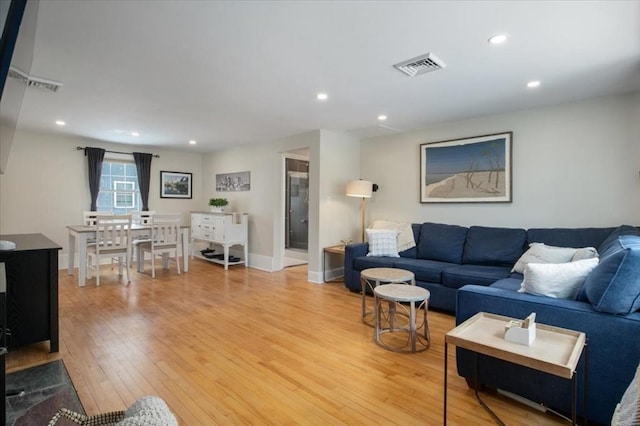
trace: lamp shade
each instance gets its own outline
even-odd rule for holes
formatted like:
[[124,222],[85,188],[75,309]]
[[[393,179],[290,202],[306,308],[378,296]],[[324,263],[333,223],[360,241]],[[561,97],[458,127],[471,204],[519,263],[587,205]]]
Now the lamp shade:
[[348,183],[346,189],[346,195],[355,197],[370,198],[372,195],[372,190],[373,186],[372,182],[364,180],[355,180]]

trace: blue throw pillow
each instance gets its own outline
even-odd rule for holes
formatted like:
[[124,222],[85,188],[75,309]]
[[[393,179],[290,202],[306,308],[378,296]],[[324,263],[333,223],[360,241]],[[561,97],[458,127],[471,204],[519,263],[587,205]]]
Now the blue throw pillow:
[[640,309],[640,236],[630,235],[623,235],[612,241],[609,241],[609,245],[601,255],[599,265],[588,275],[584,285],[584,293],[595,310],[615,314],[628,314]]

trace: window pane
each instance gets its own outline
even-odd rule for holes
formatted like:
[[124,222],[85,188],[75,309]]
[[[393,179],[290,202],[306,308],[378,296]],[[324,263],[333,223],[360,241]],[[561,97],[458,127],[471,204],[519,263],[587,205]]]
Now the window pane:
[[112,162],[111,165],[111,175],[114,176],[124,177],[125,173],[125,164],[123,163],[116,163]]
[[134,210],[139,210],[141,205],[141,200],[137,180],[137,176],[135,164],[130,162],[104,161],[102,171],[100,186],[100,191],[97,204],[98,210],[112,211],[116,214],[126,214]]

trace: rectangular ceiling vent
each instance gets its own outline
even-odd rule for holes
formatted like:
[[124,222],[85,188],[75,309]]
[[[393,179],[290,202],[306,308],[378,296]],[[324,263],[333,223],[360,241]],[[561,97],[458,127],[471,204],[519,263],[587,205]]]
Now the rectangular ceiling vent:
[[8,73],[8,77],[13,78],[30,87],[40,88],[54,92],[57,92],[59,88],[63,86],[63,84],[59,82],[55,81],[32,76],[13,66],[11,66]]
[[441,60],[431,53],[429,53],[395,64],[394,67],[400,71],[411,77],[440,69],[446,68],[446,64]]

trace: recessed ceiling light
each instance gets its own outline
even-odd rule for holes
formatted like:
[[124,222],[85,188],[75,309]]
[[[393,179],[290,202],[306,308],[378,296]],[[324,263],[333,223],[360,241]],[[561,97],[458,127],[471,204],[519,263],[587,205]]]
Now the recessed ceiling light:
[[488,41],[490,44],[497,45],[505,43],[508,39],[508,35],[506,34],[498,34],[489,38]]
[[531,81],[527,83],[527,87],[530,88],[536,88],[540,86],[541,84],[541,82],[536,80],[537,81]]
[[194,140],[190,140],[187,142],[191,145],[196,145],[197,143],[198,142]]
[[62,120],[56,120],[55,123],[56,125],[61,126],[65,126],[66,124],[66,122]]
[[385,121],[387,118],[387,116],[385,115],[379,115],[378,118],[379,121]]
[[132,131],[131,134],[131,136],[138,137],[140,135],[139,132],[135,131]]
[[318,93],[317,96],[316,96],[318,100],[326,100],[328,99],[328,95],[325,93]]

